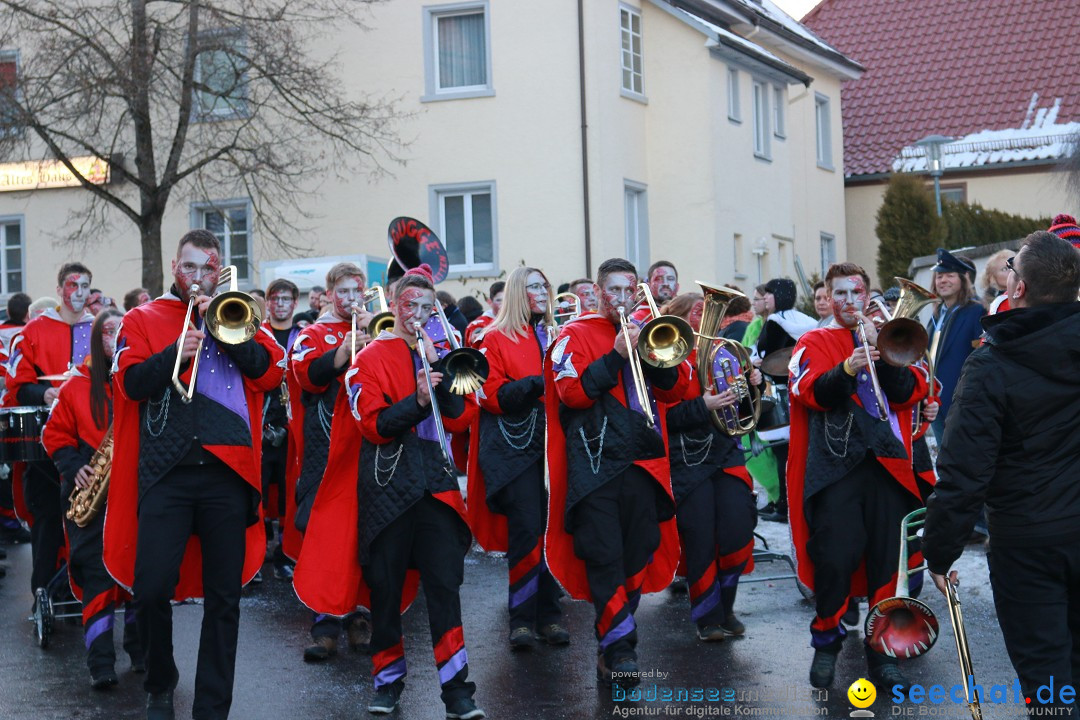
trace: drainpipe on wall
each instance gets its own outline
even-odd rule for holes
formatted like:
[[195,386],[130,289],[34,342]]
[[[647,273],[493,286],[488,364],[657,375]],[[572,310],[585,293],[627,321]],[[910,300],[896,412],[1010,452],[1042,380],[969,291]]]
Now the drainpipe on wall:
[[584,0],[578,0],[577,4],[578,22],[580,115],[583,198],[584,243],[585,257],[585,277],[592,277],[591,262],[590,202],[589,189],[587,125],[586,97],[585,56],[584,16]]

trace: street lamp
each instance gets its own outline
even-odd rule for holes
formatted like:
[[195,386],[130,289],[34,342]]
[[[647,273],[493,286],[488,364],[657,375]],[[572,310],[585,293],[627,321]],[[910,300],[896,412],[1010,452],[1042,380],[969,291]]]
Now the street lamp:
[[919,140],[913,144],[924,148],[927,161],[927,168],[934,181],[935,196],[937,213],[940,218],[942,212],[940,190],[940,178],[943,173],[943,167],[941,155],[941,146],[953,141],[953,138],[941,135],[930,135]]

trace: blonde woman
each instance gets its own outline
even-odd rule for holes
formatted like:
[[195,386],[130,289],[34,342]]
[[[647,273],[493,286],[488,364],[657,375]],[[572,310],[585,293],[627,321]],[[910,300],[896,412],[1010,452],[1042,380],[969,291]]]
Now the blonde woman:
[[[1009,273],[1007,262],[1016,252],[1008,249],[1004,249],[995,253],[988,259],[982,276],[979,281],[982,302],[988,309],[991,314],[1009,309],[1005,293],[1007,280]],[[1002,302],[1006,305],[1001,307]]]

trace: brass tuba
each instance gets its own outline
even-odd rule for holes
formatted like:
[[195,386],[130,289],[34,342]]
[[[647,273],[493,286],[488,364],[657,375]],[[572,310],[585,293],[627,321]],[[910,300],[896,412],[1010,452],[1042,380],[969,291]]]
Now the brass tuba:
[[79,527],[86,527],[99,513],[104,506],[107,499],[113,449],[113,428],[110,424],[101,444],[88,463],[92,470],[90,482],[86,488],[74,488],[69,498],[70,506],[65,516]]
[[883,359],[892,366],[905,367],[919,360],[925,355],[928,344],[928,335],[926,329],[915,319],[924,306],[936,300],[937,296],[913,282],[896,276],[895,280],[902,288],[895,311],[890,315],[883,306],[882,311],[887,321],[879,330],[876,345]]
[[651,317],[640,329],[637,342],[637,352],[641,361],[654,367],[663,369],[677,366],[687,359],[693,348],[694,334],[688,323],[680,317],[660,314],[652,295],[650,286],[645,283],[640,283],[638,289],[649,309]]
[[734,298],[745,297],[742,293],[732,289],[718,287],[698,281],[704,293],[704,308],[696,342],[698,379],[704,393],[714,388],[718,393],[728,389],[733,391],[739,400],[735,405],[725,407],[711,413],[712,421],[721,432],[733,437],[744,435],[755,429],[761,410],[761,402],[759,389],[749,383],[748,374],[753,370],[748,352],[744,346],[735,341],[719,337],[720,326],[729,304]]

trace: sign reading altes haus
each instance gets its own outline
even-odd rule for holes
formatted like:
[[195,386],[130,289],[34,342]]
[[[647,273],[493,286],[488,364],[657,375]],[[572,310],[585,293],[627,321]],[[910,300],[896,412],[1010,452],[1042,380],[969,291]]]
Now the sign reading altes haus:
[[[80,181],[64,164],[56,160],[46,160],[37,162],[0,163],[0,192],[27,191],[58,188],[77,187],[81,185]],[[108,161],[94,156],[71,157],[71,163],[77,171],[91,183],[101,185],[110,183],[110,171]]]

